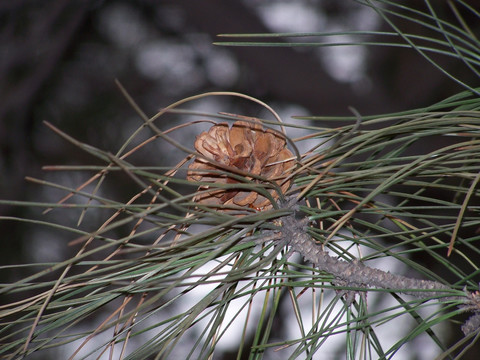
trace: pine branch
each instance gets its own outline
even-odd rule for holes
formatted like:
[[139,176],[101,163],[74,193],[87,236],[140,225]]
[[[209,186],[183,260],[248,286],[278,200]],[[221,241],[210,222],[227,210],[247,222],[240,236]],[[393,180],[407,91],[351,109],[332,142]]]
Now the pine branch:
[[[417,279],[395,274],[370,267],[357,260],[349,262],[331,256],[316,243],[308,233],[309,218],[298,216],[298,212],[294,212],[281,218],[281,229],[275,233],[280,246],[290,246],[291,250],[297,252],[307,261],[313,263],[315,267],[330,274],[335,278],[334,283],[343,287],[364,288],[366,292],[370,288],[385,289],[422,299],[440,298],[444,301],[459,302],[459,308],[465,311],[475,312],[461,327],[465,335],[480,330],[480,292],[476,291],[472,293],[465,291],[465,296],[451,295],[459,292],[445,284],[430,280]],[[354,299],[352,295],[347,293],[347,299]],[[267,241],[273,236],[266,236]]]

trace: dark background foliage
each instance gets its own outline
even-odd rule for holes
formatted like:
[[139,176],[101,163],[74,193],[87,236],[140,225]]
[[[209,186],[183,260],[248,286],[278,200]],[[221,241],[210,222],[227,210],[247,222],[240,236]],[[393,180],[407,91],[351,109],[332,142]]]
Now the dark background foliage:
[[[429,105],[463,89],[411,50],[385,47],[362,48],[362,65],[352,79],[339,80],[325,64],[330,54],[325,49],[218,47],[212,45],[219,33],[265,33],[275,31],[262,14],[268,5],[287,3],[280,1],[231,1],[213,0],[151,1],[80,1],[52,0],[45,1],[19,0],[0,2],[0,198],[14,200],[37,199],[45,196],[39,186],[23,180],[26,175],[43,178],[42,166],[48,164],[78,164],[92,161],[84,154],[60,139],[43,125],[42,121],[47,120],[76,138],[104,149],[114,151],[128,135],[134,121],[139,121],[133,111],[117,89],[114,80],[119,79],[149,116],[162,107],[187,96],[207,91],[225,90],[247,93],[279,108],[295,107],[301,115],[349,115],[348,106],[353,106],[363,115],[400,111]],[[364,8],[354,1],[324,1],[300,1],[318,20],[318,27],[324,31],[357,29],[363,27],[391,31],[384,22],[370,24]],[[3,223],[1,264],[12,264],[32,261],[32,251],[41,251],[32,234],[32,227],[14,222]],[[230,111],[255,116],[258,109],[224,99],[218,111]],[[1,205],[0,215],[24,217],[40,211]],[[463,77],[462,64],[452,58],[438,58],[442,67]],[[422,31],[417,23],[405,22],[401,28],[408,33]],[[301,14],[293,13],[283,21],[285,28],[289,29],[289,20],[302,23]],[[166,154],[151,154],[160,164]],[[125,192],[120,182],[110,191]],[[215,112],[215,104],[209,104],[208,110]],[[54,246],[47,251],[56,252]]]

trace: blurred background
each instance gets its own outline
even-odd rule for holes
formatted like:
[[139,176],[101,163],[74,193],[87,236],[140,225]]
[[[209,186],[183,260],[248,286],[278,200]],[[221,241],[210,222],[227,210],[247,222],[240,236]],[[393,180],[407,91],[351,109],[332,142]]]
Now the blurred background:
[[[356,30],[392,30],[373,10],[354,1],[321,0],[289,1],[246,0],[238,1],[207,0],[157,1],[16,0],[0,2],[0,199],[57,201],[60,196],[24,179],[26,175],[76,186],[83,180],[75,173],[44,173],[41,166],[53,164],[90,164],[93,160],[85,153],[61,139],[42,123],[47,121],[79,140],[114,153],[142,122],[118,89],[114,79],[119,80],[149,117],[169,104],[185,97],[209,91],[236,91],[256,97],[274,107],[287,122],[290,115],[350,115],[348,107],[353,106],[363,115],[386,113],[428,106],[464,89],[411,50],[387,47],[258,48],[214,46],[212,42],[224,40],[216,36],[222,33],[318,32]],[[68,249],[65,239],[18,222],[2,222],[3,247],[0,256],[2,265],[39,261],[57,261],[66,257]],[[259,107],[242,101],[226,97],[201,100],[194,109],[214,113],[223,111],[251,116],[259,115]],[[0,205],[0,215],[20,217],[41,217],[39,209]],[[469,76],[461,63],[453,58],[439,57],[437,63],[460,78]],[[403,31],[414,33],[427,31],[415,23],[398,21]],[[159,165],[169,156],[153,153],[150,160]],[[1,282],[9,282],[23,274],[2,274]],[[436,9],[446,17],[452,16],[446,3]],[[125,190],[119,182],[110,190],[122,194]],[[194,143],[190,134],[185,144]],[[334,35],[327,41],[336,42]],[[412,0],[404,4],[419,3]]]

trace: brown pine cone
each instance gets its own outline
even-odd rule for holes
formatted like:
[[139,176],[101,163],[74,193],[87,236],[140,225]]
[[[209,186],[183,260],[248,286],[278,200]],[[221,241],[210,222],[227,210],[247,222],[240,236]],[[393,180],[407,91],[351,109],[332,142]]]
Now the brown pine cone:
[[[236,168],[250,174],[261,176],[267,180],[276,182],[284,193],[288,188],[291,180],[284,180],[293,170],[294,162],[292,153],[286,147],[286,141],[281,135],[269,129],[265,130],[258,121],[254,122],[236,121],[230,129],[227,123],[222,123],[212,126],[209,130],[198,135],[195,142],[195,149],[207,159],[211,159],[221,164]],[[226,189],[216,188],[193,198],[196,202],[215,206],[216,205],[231,204],[248,207],[259,210],[266,210],[273,207],[269,199],[256,192],[242,189]],[[229,184],[240,183],[240,181],[228,175],[227,171],[216,166],[202,158],[196,157],[194,162],[190,164],[187,179],[195,181]],[[277,199],[279,195],[277,191],[270,189],[269,191],[273,198]],[[260,180],[250,177],[246,177],[253,182],[261,182]],[[207,190],[209,186],[201,186],[198,190]]]

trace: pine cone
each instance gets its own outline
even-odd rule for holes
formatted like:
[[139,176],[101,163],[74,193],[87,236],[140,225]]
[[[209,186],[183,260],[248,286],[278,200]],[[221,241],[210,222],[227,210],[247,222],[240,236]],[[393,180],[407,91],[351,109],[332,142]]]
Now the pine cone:
[[[250,174],[261,176],[267,180],[276,182],[284,193],[288,188],[291,182],[285,179],[287,175],[293,171],[294,160],[293,155],[286,147],[286,140],[280,135],[271,130],[264,130],[259,122],[252,123],[243,121],[236,121],[230,129],[227,123],[222,123],[212,126],[208,132],[203,132],[197,136],[194,146],[196,150],[206,158],[211,159],[221,164],[236,168]],[[246,206],[259,210],[266,210],[273,207],[269,199],[256,192],[243,189],[226,189],[217,188],[197,196],[193,200],[199,203],[211,205],[233,204],[240,206]],[[240,181],[228,175],[227,171],[216,166],[204,159],[198,157],[190,164],[187,179],[195,181],[229,184],[240,183]],[[268,190],[273,198],[277,199],[279,195],[274,189]],[[257,178],[247,177],[252,182],[260,182]],[[198,190],[207,190],[209,186],[201,186]]]

